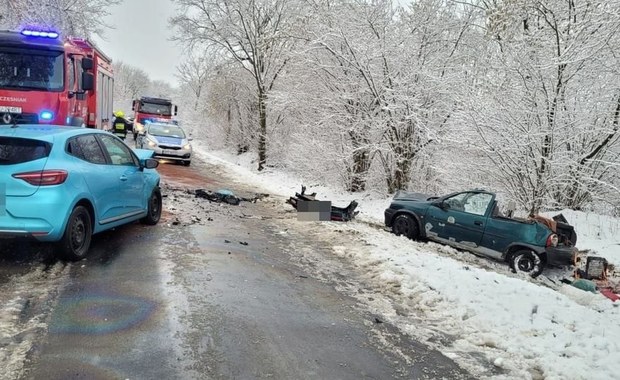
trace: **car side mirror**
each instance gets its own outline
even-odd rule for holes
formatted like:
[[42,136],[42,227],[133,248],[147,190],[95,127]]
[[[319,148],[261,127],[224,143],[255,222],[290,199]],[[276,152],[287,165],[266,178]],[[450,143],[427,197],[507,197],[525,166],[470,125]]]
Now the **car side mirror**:
[[449,204],[445,202],[442,200],[443,201],[439,201],[433,202],[433,205],[445,211],[446,210],[450,208]]
[[159,161],[155,159],[149,158],[144,161],[144,163],[143,167],[147,169],[154,169],[158,167],[159,163]]

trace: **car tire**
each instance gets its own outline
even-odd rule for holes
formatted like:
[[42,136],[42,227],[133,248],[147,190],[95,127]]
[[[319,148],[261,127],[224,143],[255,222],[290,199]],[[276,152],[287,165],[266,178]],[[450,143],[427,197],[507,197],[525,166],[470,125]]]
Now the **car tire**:
[[392,232],[398,236],[403,235],[409,238],[414,240],[419,237],[419,228],[417,222],[414,218],[409,215],[401,214],[396,216],[392,223]]
[[78,261],[86,257],[92,238],[92,222],[89,210],[85,206],[78,205],[73,210],[69,217],[62,237],[57,246],[57,253],[64,259],[72,261]]
[[514,273],[525,273],[529,275],[533,278],[537,277],[543,272],[544,266],[544,262],[540,256],[533,251],[524,249],[525,250],[519,250],[513,253],[509,258],[509,263],[510,267]]
[[190,166],[191,162],[192,161],[183,161],[183,165],[186,166]]
[[156,225],[159,221],[161,217],[162,205],[162,198],[160,189],[157,186],[153,191],[148,201],[147,216],[141,219],[141,223],[148,225]]

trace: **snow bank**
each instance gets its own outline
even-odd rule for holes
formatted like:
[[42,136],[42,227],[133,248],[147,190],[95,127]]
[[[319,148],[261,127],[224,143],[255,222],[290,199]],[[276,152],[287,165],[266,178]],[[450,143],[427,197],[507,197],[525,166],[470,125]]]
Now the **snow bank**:
[[[340,224],[338,228],[356,231],[360,239],[365,240],[367,249],[352,250],[342,246],[334,247],[334,254],[345,257],[361,269],[364,277],[386,302],[369,303],[388,321],[421,340],[433,345],[473,372],[497,379],[608,379],[620,377],[620,307],[599,294],[588,293],[570,286],[561,286],[555,291],[539,280],[508,275],[502,263],[491,263],[488,267],[497,266],[498,270],[486,270],[480,265],[469,265],[472,261],[459,259],[457,251],[451,256],[441,252],[450,248],[439,248],[435,245],[415,242],[385,232],[371,226],[382,225],[384,211],[391,199],[369,193],[352,195],[326,188],[274,170],[257,173],[248,156],[214,155],[200,152],[210,162],[224,165],[247,181],[281,196],[292,196],[304,183],[310,192],[316,191],[319,199],[345,204],[354,199],[360,201],[358,221],[371,222]],[[579,248],[592,250],[614,262],[620,263],[620,221],[615,218],[566,210],[563,214],[577,231]],[[503,375],[491,374],[480,366],[479,353],[484,355],[487,364],[498,368]],[[432,339],[433,331],[454,337],[451,343],[438,343]],[[332,223],[325,223],[326,228],[335,228]]]

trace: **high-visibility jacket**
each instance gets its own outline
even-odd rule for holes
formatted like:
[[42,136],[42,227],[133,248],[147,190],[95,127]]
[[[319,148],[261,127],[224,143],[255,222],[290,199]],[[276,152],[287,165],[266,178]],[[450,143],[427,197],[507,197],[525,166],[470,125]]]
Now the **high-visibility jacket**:
[[124,118],[116,117],[113,122],[112,124],[113,128],[113,132],[122,133],[126,133],[129,129],[129,124]]

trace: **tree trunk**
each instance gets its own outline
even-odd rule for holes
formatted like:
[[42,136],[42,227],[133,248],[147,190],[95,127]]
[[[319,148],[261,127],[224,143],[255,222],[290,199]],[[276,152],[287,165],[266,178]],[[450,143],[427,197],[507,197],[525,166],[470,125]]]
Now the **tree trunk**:
[[353,163],[351,169],[351,176],[348,190],[352,192],[360,192],[366,190],[366,178],[370,165],[370,155],[368,149],[362,147],[362,149],[355,151],[353,155]]
[[363,127],[361,131],[351,130],[350,129],[349,134],[353,148],[352,159],[352,163],[348,170],[350,174],[348,187],[348,191],[355,192],[365,191],[366,187],[367,175],[371,162],[369,147],[370,141],[366,135],[367,131]]
[[263,170],[266,164],[267,158],[267,148],[266,144],[267,134],[267,115],[266,104],[267,96],[263,88],[259,88],[258,101],[259,123],[259,130],[258,153],[258,170],[261,171]]

